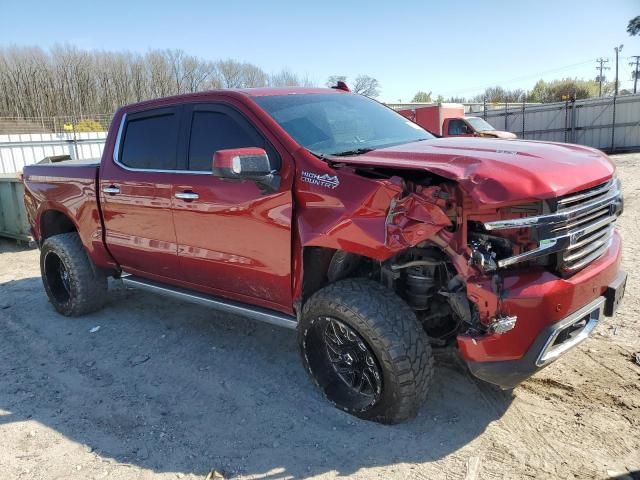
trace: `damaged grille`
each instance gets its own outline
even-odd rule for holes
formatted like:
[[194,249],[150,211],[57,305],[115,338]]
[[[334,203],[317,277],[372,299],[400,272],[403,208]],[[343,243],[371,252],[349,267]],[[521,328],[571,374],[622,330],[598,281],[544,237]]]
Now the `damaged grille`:
[[583,268],[601,256],[610,246],[614,230],[614,223],[622,208],[622,199],[620,193],[619,183],[616,179],[594,188],[562,197],[557,201],[557,212],[574,210],[586,206],[586,208],[567,222],[556,227],[551,231],[555,234],[570,235],[570,244],[559,255],[559,269],[563,272],[574,272]]
[[559,271],[563,274],[570,274],[585,267],[605,253],[610,246],[614,230],[614,222],[623,210],[623,202],[619,179],[615,178],[605,183],[582,191],[557,198],[551,202],[551,213],[535,216],[490,222],[484,223],[484,228],[489,231],[526,228],[532,228],[538,241],[538,246],[526,252],[497,261],[499,268],[548,255],[556,254]]

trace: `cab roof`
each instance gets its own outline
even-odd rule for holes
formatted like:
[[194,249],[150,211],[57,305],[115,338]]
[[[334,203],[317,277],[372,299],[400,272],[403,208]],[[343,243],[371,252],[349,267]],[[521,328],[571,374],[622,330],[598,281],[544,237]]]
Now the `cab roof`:
[[177,103],[188,102],[196,100],[205,100],[209,97],[214,96],[247,97],[257,97],[287,95],[314,94],[342,94],[349,93],[342,90],[333,88],[286,87],[262,87],[258,88],[241,88],[217,89],[177,95],[158,98],[125,105],[119,110],[129,111],[156,106],[165,105],[169,103]]

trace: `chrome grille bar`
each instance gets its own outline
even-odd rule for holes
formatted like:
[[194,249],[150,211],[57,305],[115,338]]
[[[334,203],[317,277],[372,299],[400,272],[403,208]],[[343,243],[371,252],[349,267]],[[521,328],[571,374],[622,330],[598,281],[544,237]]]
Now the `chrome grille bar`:
[[579,261],[575,263],[566,264],[563,268],[563,271],[568,272],[573,272],[578,271],[597,259],[605,253],[609,248],[611,244],[611,238],[606,243],[599,248],[588,256]]
[[568,251],[574,250],[583,246],[604,236],[612,236],[614,229],[613,224],[611,226],[603,230],[598,231],[592,236],[588,236],[577,242],[571,245],[567,248],[567,252]]
[[559,223],[565,223],[592,211],[597,208],[609,205],[621,196],[620,184],[617,179],[612,184],[609,192],[606,196],[575,206],[552,213],[543,215],[505,220],[493,221],[484,223],[484,228],[489,231],[496,230],[536,227],[540,225],[547,225]]
[[557,199],[557,210],[548,214],[514,219],[489,222],[484,224],[485,230],[494,230],[528,228],[534,228],[536,233],[534,238],[538,238],[538,246],[520,254],[498,260],[497,265],[502,268],[517,263],[557,253],[559,271],[566,273],[571,273],[583,268],[606,252],[611,244],[614,231],[614,223],[622,210],[622,196],[619,179],[613,179],[605,184]]
[[617,179],[615,180],[612,179],[604,184],[575,194],[571,194],[567,196],[562,197],[557,201],[558,205],[558,211],[564,208],[568,208],[569,205],[573,203],[586,201],[588,199],[592,199],[597,196],[605,194],[611,189],[612,185]]

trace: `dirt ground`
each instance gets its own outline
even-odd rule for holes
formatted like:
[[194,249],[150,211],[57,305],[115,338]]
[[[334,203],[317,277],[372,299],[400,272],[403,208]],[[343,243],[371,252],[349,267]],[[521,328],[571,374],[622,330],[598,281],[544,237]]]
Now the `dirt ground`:
[[0,241],[0,479],[146,479],[203,478],[214,468],[229,478],[256,479],[351,476],[355,478],[418,479],[607,478],[640,469],[640,368],[631,355],[640,351],[640,275],[640,154],[615,157],[625,190],[626,211],[618,223],[625,241],[624,264],[630,274],[625,301],[615,318],[602,321],[594,337],[511,392],[503,392],[470,377],[452,354],[439,354],[436,375],[428,401],[415,421],[392,427],[357,420],[331,407],[315,390],[300,365],[293,332],[128,289],[113,281],[107,309],[75,320],[57,315],[48,303],[39,278],[38,251],[19,248],[7,241]]

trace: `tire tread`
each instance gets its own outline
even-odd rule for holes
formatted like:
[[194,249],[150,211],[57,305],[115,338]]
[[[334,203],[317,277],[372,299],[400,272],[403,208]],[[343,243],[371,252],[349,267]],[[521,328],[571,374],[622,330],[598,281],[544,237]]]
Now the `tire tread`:
[[304,332],[311,318],[323,311],[326,313],[337,312],[371,343],[384,369],[391,373],[392,385],[383,388],[393,388],[395,400],[373,415],[370,419],[384,423],[398,423],[415,416],[420,406],[425,401],[433,373],[433,356],[427,336],[410,307],[392,291],[371,280],[358,278],[352,278],[339,281],[318,291],[308,300],[303,308],[300,344],[302,348]]

